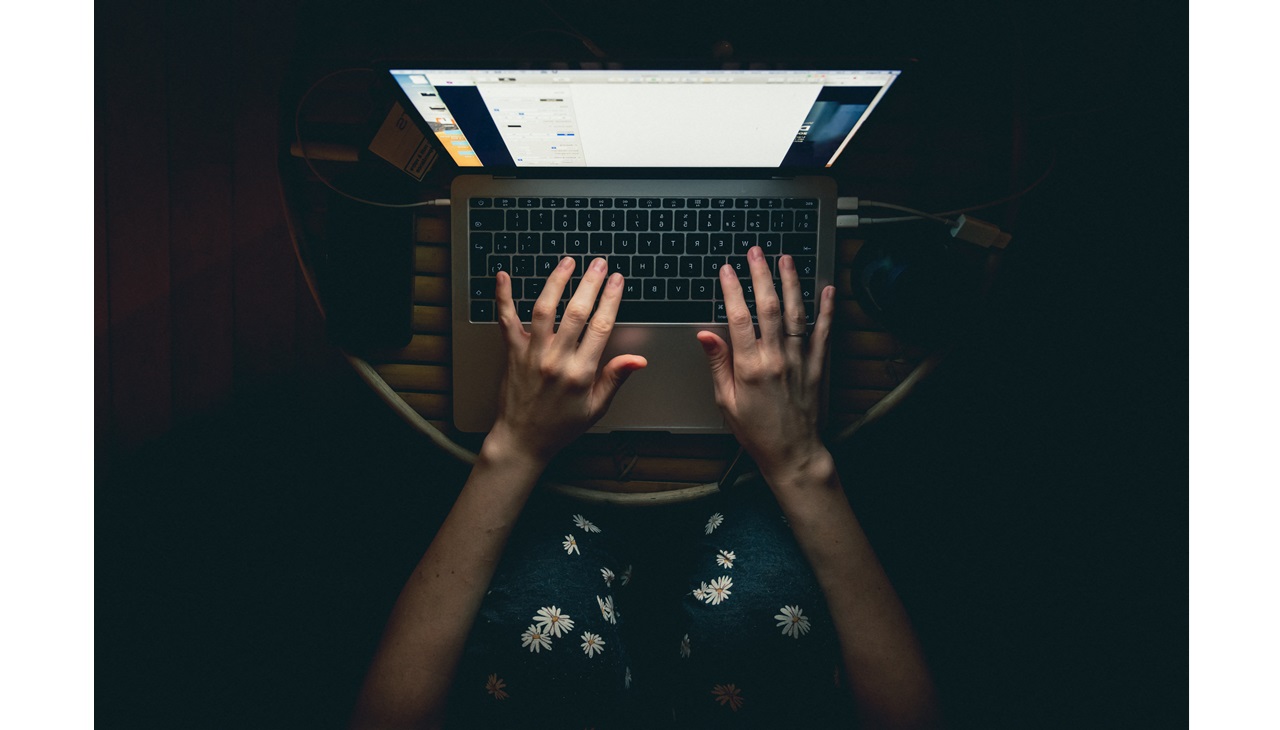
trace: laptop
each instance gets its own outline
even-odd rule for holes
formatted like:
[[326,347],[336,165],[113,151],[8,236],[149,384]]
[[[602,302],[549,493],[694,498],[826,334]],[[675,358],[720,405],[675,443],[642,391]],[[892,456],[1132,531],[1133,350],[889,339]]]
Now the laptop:
[[493,301],[496,271],[510,272],[518,314],[527,322],[548,273],[564,255],[576,257],[575,281],[596,256],[627,278],[615,328],[601,363],[626,352],[646,356],[649,367],[632,375],[592,432],[639,430],[693,433],[728,432],[714,398],[706,357],[694,335],[705,328],[728,338],[717,268],[733,266],[745,280],[749,306],[754,306],[745,253],[759,244],[772,267],[781,253],[795,256],[810,323],[819,294],[834,279],[836,192],[829,170],[901,72],[893,70],[517,69],[400,68],[388,71],[459,171],[451,186],[453,417],[461,432],[487,432],[494,419],[505,353]]

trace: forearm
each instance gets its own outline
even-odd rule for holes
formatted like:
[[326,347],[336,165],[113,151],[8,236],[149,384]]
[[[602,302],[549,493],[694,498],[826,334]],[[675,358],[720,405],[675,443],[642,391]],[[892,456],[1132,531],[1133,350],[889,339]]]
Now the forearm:
[[445,703],[468,635],[509,536],[541,470],[541,465],[486,444],[455,504],[399,596],[362,689],[352,726],[381,728],[437,726],[442,722]]
[[912,728],[935,727],[939,725],[932,681],[906,613],[855,516],[842,487],[830,455],[825,450],[798,469],[784,474],[766,475],[796,537],[825,594],[834,621],[849,682],[867,727]]

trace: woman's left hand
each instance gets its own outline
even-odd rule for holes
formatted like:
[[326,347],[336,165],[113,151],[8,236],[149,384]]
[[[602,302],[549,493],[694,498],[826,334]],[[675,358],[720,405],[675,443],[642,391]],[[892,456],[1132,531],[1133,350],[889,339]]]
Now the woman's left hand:
[[[507,349],[507,365],[499,397],[498,414],[485,445],[508,455],[515,453],[542,466],[604,415],[616,393],[629,374],[648,365],[644,357],[636,355],[618,355],[600,367],[600,359],[612,331],[623,290],[623,276],[616,273],[606,278],[606,260],[595,258],[584,273],[564,311],[558,330],[554,324],[557,305],[574,269],[574,259],[565,256],[549,277],[533,309],[530,331],[526,332],[518,317],[512,298],[510,277],[503,271],[497,275],[496,295],[498,320]],[[599,303],[591,314],[598,295]]]

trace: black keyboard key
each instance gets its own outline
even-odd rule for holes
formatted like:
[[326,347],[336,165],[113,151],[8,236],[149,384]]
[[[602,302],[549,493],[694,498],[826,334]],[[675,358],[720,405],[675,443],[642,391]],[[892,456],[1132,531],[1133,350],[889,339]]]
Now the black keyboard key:
[[558,210],[554,212],[554,229],[557,231],[571,231],[576,228],[577,218],[576,210]]
[[716,209],[725,209],[732,208],[734,202],[732,198],[711,198],[711,208]]
[[470,230],[477,231],[499,231],[503,229],[505,222],[505,215],[503,211],[482,209],[473,209],[469,212]]
[[735,210],[725,210],[722,216],[722,230],[729,232],[739,232],[745,230],[745,211]]
[[674,230],[685,232],[693,231],[697,229],[697,211],[685,209],[675,211],[674,226]]
[[624,211],[613,209],[601,211],[602,215],[600,229],[605,231],[616,232],[620,232],[626,230],[626,224]]
[[686,235],[685,252],[694,255],[707,255],[709,252],[709,234],[705,233],[691,233]]
[[538,256],[535,260],[535,276],[540,279],[544,279],[551,274],[559,263],[560,258],[556,256]]
[[593,208],[612,208],[612,198],[590,198],[590,206]]
[[784,207],[792,209],[811,209],[816,210],[818,206],[818,199],[810,198],[788,198],[784,200]]
[[642,209],[656,209],[661,207],[661,199],[657,198],[638,198],[638,207]]
[[649,210],[629,210],[626,216],[626,230],[629,231],[641,232],[649,230]]
[[666,209],[676,209],[684,207],[684,198],[662,198],[662,207]]
[[566,199],[566,207],[573,209],[583,209],[589,207],[589,199],[582,197],[571,197]]
[[522,197],[518,199],[518,206],[525,209],[534,208],[538,208],[540,205],[540,198],[532,197]]
[[739,278],[750,278],[750,272],[749,265],[745,256],[731,256],[728,260],[728,264],[734,271]]
[[782,208],[782,198],[762,198],[760,201],[760,208],[767,209],[778,209]]
[[623,283],[623,289],[622,298],[625,300],[637,300],[641,298],[642,294],[642,283],[634,279],[626,279]]
[[690,281],[686,279],[673,279],[667,283],[667,296],[669,300],[685,300],[690,298]]
[[737,198],[735,201],[735,207],[739,209],[754,209],[758,207],[757,199],[753,198]]
[[660,277],[673,277],[679,275],[679,258],[676,256],[658,256],[656,262],[656,274]]
[[716,281],[711,279],[696,279],[691,282],[690,291],[692,300],[710,300],[714,298],[714,294]]
[[601,211],[592,209],[579,210],[577,214],[577,226],[578,230],[587,231],[596,231],[600,230],[601,218]]
[[607,260],[608,262],[608,270],[609,274],[615,273],[619,273],[626,277],[631,276],[631,258],[626,256],[609,256]]
[[816,255],[817,237],[815,233],[784,233],[782,237],[782,253],[795,256],[800,255]]
[[614,249],[615,253],[620,254],[632,255],[637,253],[637,234],[633,233],[616,233],[614,236]]
[[669,210],[654,210],[650,212],[650,226],[653,231],[671,231],[673,228],[673,212]]
[[494,321],[494,302],[490,301],[471,301],[471,314],[470,321],[475,322],[489,322]]
[[683,233],[663,233],[661,239],[662,240],[661,249],[663,254],[677,255],[684,253],[685,237]]
[[620,209],[633,209],[637,207],[637,202],[636,198],[613,198],[613,207]]
[[515,233],[505,232],[494,233],[494,252],[501,254],[510,254],[516,252],[517,244],[517,237]]
[[[565,234],[565,250],[567,254],[574,255],[582,255],[588,253],[589,249],[589,233],[578,231],[573,231]],[[582,267],[579,267],[575,273],[580,273]]]
[[535,302],[531,300],[525,300],[523,301],[517,302],[516,306],[518,317],[521,322],[531,322],[533,310]]
[[710,321],[712,306],[707,302],[679,301],[640,301],[621,305],[618,311],[616,322],[637,323],[706,323]]
[[470,261],[470,269],[473,274],[481,274],[485,268],[488,255],[493,252],[493,234],[488,232],[470,233],[469,245]]
[[511,275],[515,277],[532,276],[534,273],[534,257],[529,255],[518,255],[513,257],[512,264]]
[[470,198],[470,208],[493,208],[493,202],[492,198]]
[[703,277],[717,277],[719,268],[727,263],[727,259],[716,258],[712,257],[703,259]]
[[731,234],[723,233],[714,233],[710,235],[710,255],[715,256],[726,256],[732,253],[732,244],[733,238]]
[[680,275],[685,277],[692,278],[700,277],[702,274],[702,264],[703,258],[699,256],[681,256],[679,260],[679,265]]
[[810,302],[814,301],[817,295],[815,279],[800,279],[801,300]]
[[685,201],[685,207],[697,209],[706,209],[710,207],[710,198],[687,198]]
[[699,212],[698,227],[700,231],[707,231],[712,232],[721,230],[721,212],[717,210],[705,210]]
[[750,248],[756,245],[756,234],[752,233],[739,233],[733,236],[733,253],[736,255],[746,255]]
[[561,254],[565,252],[565,234],[560,232],[546,232],[541,235],[541,252],[548,254]]
[[530,230],[537,231],[550,231],[553,227],[553,219],[552,215],[553,211],[542,209],[530,211]]
[[565,199],[558,197],[544,197],[541,202],[542,208],[565,208]]
[[757,242],[766,256],[777,256],[781,251],[781,234],[777,233],[760,233],[757,238]]
[[510,272],[511,266],[511,257],[506,255],[490,255],[487,264],[487,276],[495,276],[498,271],[506,271]]
[[799,277],[804,278],[811,278],[816,277],[816,256],[793,256],[796,271]]
[[541,235],[538,233],[528,233],[518,233],[518,252],[524,254],[536,254],[540,252],[540,241]]
[[656,233],[641,233],[638,237],[638,253],[643,254],[656,254],[660,252],[660,236]]
[[714,302],[713,313],[714,322],[719,323],[727,323],[727,312],[724,301],[720,299]]
[[613,234],[606,232],[594,232],[590,234],[589,245],[591,254],[610,254],[613,250]]
[[806,315],[806,319],[807,323],[812,324],[815,322],[815,306],[813,301],[806,300],[804,304]]
[[485,277],[483,278],[470,278],[469,294],[472,299],[479,300],[493,300],[496,290],[496,279]]
[[642,288],[643,298],[647,300],[660,300],[665,298],[665,281],[661,279],[646,279],[642,281]]
[[540,295],[545,283],[544,278],[534,277],[524,280],[524,299],[536,300]]
[[746,230],[751,231],[760,232],[767,231],[769,226],[769,212],[761,210],[748,211],[747,217]]
[[524,280],[517,278],[512,278],[510,282],[513,301],[519,299],[523,296],[522,285]]
[[795,212],[794,231],[805,232],[816,231],[817,225],[817,214],[816,210],[798,210]]
[[651,256],[636,256],[632,258],[633,275],[639,277],[650,277],[655,276],[655,259]]
[[772,231],[781,232],[789,232],[794,230],[794,211],[786,210],[771,211],[770,218],[770,227]]
[[508,209],[517,207],[517,199],[510,197],[494,198],[494,208]]

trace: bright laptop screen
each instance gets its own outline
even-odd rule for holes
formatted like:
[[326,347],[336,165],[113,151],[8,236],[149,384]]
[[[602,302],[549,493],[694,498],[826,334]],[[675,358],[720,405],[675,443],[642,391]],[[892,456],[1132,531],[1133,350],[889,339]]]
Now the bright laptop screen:
[[593,168],[664,167],[685,168],[818,168],[831,166],[900,72],[894,71],[738,70],[464,70],[392,69],[393,76],[457,165],[471,167],[576,167]]

